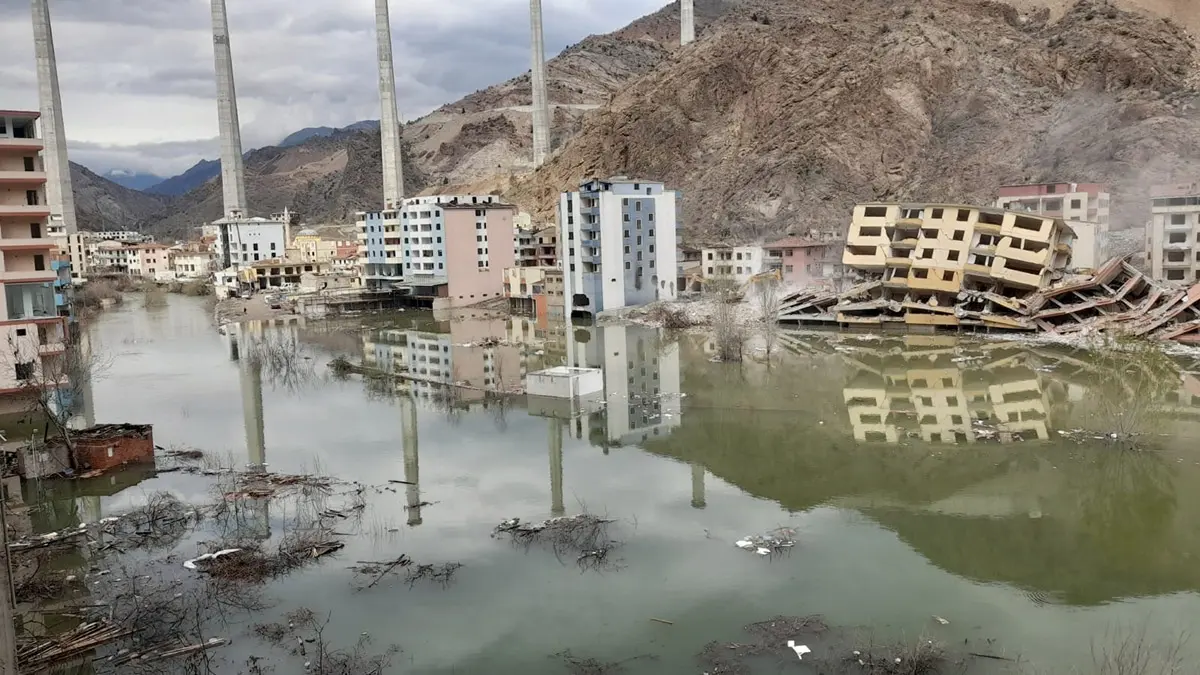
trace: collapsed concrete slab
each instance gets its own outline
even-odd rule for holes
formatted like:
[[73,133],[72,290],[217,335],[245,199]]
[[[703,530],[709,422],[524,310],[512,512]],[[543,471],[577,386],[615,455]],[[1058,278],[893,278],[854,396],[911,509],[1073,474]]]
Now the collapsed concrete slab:
[[1099,267],[1093,275],[1068,277],[1065,273],[1074,233],[1061,220],[962,205],[871,204],[855,207],[843,261],[865,281],[841,293],[808,289],[784,297],[777,321],[790,324],[941,329],[1036,331],[1060,334],[1117,331],[1157,339],[1200,343],[1200,284],[1185,289],[1156,282],[1129,263],[1128,257],[1113,258]]

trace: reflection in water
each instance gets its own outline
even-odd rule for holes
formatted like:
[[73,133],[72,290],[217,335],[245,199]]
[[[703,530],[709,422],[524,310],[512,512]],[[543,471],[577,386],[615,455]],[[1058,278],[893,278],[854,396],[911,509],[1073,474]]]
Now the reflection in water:
[[651,438],[669,434],[681,424],[680,405],[680,359],[678,343],[663,340],[658,329],[642,326],[601,326],[574,330],[567,335],[567,365],[571,367],[601,368],[604,372],[604,390],[606,405],[603,412],[588,416],[589,437],[596,445],[637,445]]
[[[265,327],[261,321],[228,326],[229,357],[238,365],[246,449],[246,472],[260,473],[267,471],[263,392],[263,376],[264,362],[271,359],[263,354],[269,347],[265,345],[265,340],[278,339],[272,337],[277,331],[286,334],[294,331],[294,323]],[[269,498],[240,495],[230,502],[228,514],[232,538],[265,541],[271,537]]]
[[406,483],[406,504],[408,513],[407,522],[408,526],[418,526],[423,522],[421,516],[421,503],[419,483],[419,453],[418,438],[419,432],[415,400],[409,395],[401,395],[397,399],[400,410],[404,462],[404,479]]
[[[1177,406],[1172,434],[1157,452],[1128,452],[1101,439],[1060,434],[1080,422],[1090,392],[1107,384],[1078,352],[944,338],[866,339],[840,336],[793,339],[794,357],[768,370],[751,365],[713,364],[702,358],[702,345],[688,345],[684,375],[690,397],[688,421],[669,438],[649,442],[646,449],[695,463],[749,492],[802,512],[824,505],[856,510],[891,530],[934,564],[963,578],[1014,584],[1040,598],[1087,605],[1125,598],[1200,590],[1200,530],[1200,462],[1195,451],[1200,434],[1194,409],[1190,421]],[[945,443],[969,443],[986,439],[985,426],[1001,431],[993,437],[1010,443],[947,449]]]

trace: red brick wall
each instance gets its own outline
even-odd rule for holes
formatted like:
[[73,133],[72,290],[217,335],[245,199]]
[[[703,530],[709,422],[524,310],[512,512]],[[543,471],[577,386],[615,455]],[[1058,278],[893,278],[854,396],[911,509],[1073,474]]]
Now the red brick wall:
[[105,470],[125,464],[153,463],[154,447],[152,433],[143,438],[131,437],[119,437],[108,439],[80,439],[75,442],[77,457],[83,468]]

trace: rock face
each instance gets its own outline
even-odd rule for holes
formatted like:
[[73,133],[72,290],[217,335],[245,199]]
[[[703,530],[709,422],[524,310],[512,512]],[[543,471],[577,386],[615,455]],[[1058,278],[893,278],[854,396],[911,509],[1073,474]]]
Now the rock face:
[[609,105],[586,118],[580,132],[538,172],[515,183],[511,197],[548,215],[553,203],[545,197],[587,175],[623,174],[658,178],[684,190],[684,224],[693,235],[750,239],[795,229],[843,227],[854,202],[893,199],[989,203],[1000,184],[1049,180],[1111,182],[1126,198],[1119,205],[1115,223],[1141,223],[1146,185],[1186,171],[1200,153],[1194,43],[1182,28],[1161,18],[1126,12],[1099,0],[1081,0],[1055,23],[1045,11],[1024,15],[1008,5],[982,0],[895,2],[884,0],[809,0],[802,2],[747,0],[674,58],[624,89]]
[[[683,224],[691,235],[751,241],[794,229],[844,227],[850,205],[879,198],[988,203],[1001,183],[1044,181],[1110,182],[1125,197],[1115,204],[1115,227],[1141,224],[1147,185],[1172,178],[1193,178],[1200,153],[1196,45],[1184,29],[1164,15],[1200,28],[1200,4],[1185,0],[1009,0],[1009,4],[987,0],[696,0],[698,41],[679,49],[677,2],[606,36],[591,36],[550,61],[548,72],[554,112],[554,153],[541,169],[529,174],[532,152],[527,74],[444,106],[404,127],[406,190],[492,190],[548,219],[557,193],[592,175],[629,174],[665,181],[684,192]],[[378,131],[344,131],[289,147],[257,150],[246,158],[249,199],[253,212],[263,214],[289,206],[309,223],[343,222],[382,199]],[[153,230],[176,233],[220,216],[220,187],[211,180],[142,220]],[[112,192],[110,208],[124,203],[128,194]],[[125,210],[143,215],[141,203]],[[1128,11],[1140,7],[1162,15]]]
[[86,230],[101,230],[130,229],[141,230],[152,229],[167,201],[163,198],[123,187],[75,163],[70,163],[71,177],[75,199],[78,228]]

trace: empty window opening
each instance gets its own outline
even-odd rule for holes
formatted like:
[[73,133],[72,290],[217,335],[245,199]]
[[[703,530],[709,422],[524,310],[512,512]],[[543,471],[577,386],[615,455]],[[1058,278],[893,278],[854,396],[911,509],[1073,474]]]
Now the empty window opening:
[[932,209],[932,218],[939,219],[943,218],[944,210],[940,208]]
[[955,230],[952,236],[952,241],[963,241],[965,237],[965,231],[961,230]]
[[942,275],[942,280],[948,282],[953,282],[955,278],[955,275],[953,271],[944,271]]
[[933,259],[934,250],[932,249],[923,249],[921,253],[921,259]]
[[[861,236],[873,237],[882,235],[882,228],[878,227],[860,227],[859,232]],[[740,253],[739,258],[740,260]]]
[[929,270],[925,269],[918,269],[913,271],[913,275],[915,278],[922,279],[928,279],[929,274]]
[[956,220],[959,222],[965,222],[969,221],[970,215],[970,211],[965,209],[958,209],[956,216]]
[[887,207],[866,207],[864,213],[865,217],[885,217],[887,214]]
[[1187,235],[1184,233],[1170,233],[1168,236],[1168,243],[1174,244],[1176,243],[1180,243],[1187,244]]
[[960,252],[956,250],[952,250],[948,252],[948,261],[959,261]]
[[1025,216],[1016,216],[1014,222],[1015,227],[1020,229],[1032,231],[1041,231],[1044,221],[1040,219],[1032,218]]
[[1170,217],[1170,223],[1173,225],[1186,225],[1186,214],[1172,214]]
[[985,224],[996,225],[998,226],[1003,224],[1003,214],[986,212],[980,211],[978,218],[978,222]]

